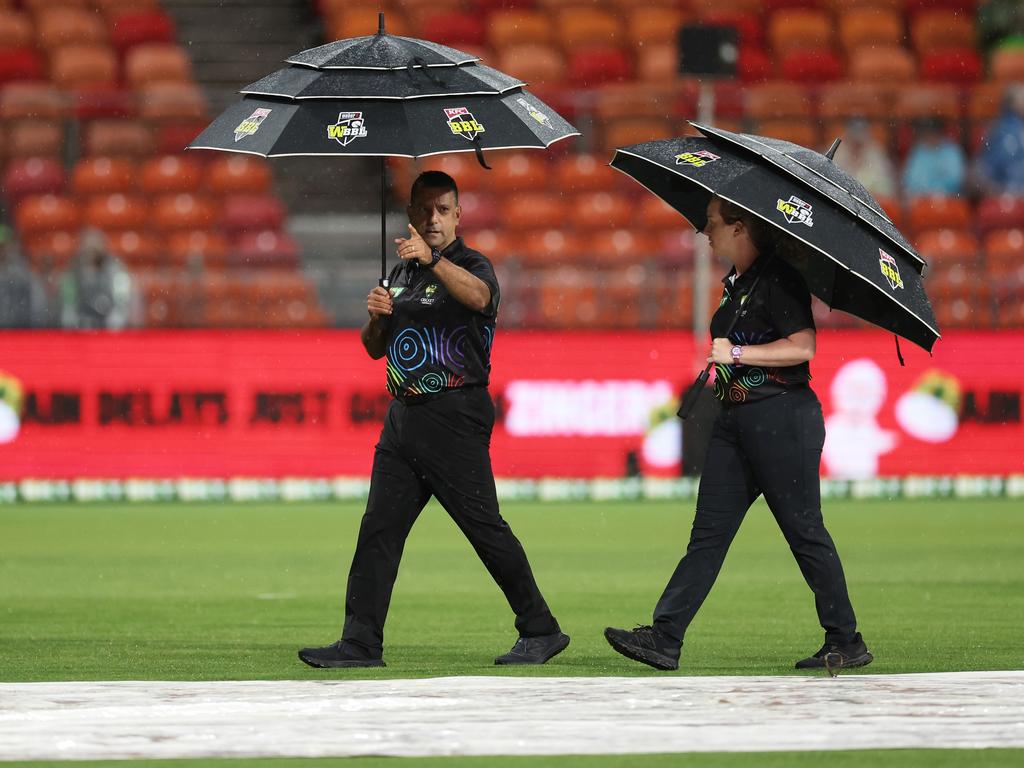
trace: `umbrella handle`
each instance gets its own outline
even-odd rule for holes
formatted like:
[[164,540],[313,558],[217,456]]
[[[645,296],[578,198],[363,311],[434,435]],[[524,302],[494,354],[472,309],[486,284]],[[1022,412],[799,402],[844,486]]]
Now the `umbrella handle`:
[[682,419],[688,418],[696,404],[698,398],[708,380],[710,370],[713,364],[709,363],[705,369],[700,373],[694,382],[688,389],[683,399],[681,406],[677,412],[677,416]]

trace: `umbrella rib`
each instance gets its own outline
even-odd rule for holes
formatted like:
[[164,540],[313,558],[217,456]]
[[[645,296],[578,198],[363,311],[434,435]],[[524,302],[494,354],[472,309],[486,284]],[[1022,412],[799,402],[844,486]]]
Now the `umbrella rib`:
[[416,94],[408,96],[384,96],[368,94],[364,95],[326,96],[298,96],[265,91],[247,90],[238,91],[243,95],[264,96],[282,98],[294,101],[307,101],[322,100],[343,101],[347,99],[358,99],[378,101],[399,101],[429,98],[446,98],[460,96],[497,96],[522,87],[524,84],[510,86],[499,91],[466,91],[425,94]]
[[[937,339],[942,337],[938,329],[933,327],[917,313],[893,296],[886,293],[872,281],[862,275],[817,246],[805,240],[798,235],[780,227],[776,223],[736,201],[714,190],[697,180],[654,162],[645,157],[616,148],[616,154],[621,153],[638,159],[663,171],[669,171],[682,178],[705,189],[712,195],[716,195],[745,210],[777,229],[784,232],[813,250],[821,254],[846,271],[884,295],[903,309],[911,316],[918,320],[922,325],[935,334]],[[631,178],[660,199],[658,194],[634,177],[622,170],[614,166],[614,158],[610,165]],[[689,220],[683,215],[683,219]]]

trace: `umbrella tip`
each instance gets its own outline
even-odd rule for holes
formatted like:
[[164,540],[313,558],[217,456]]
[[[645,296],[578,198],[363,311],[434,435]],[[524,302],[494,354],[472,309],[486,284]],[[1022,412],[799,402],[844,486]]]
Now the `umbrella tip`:
[[830,147],[825,154],[825,155],[829,160],[833,160],[835,154],[841,142],[841,138],[836,138]]
[[381,35],[385,34],[385,16],[384,12],[378,12],[378,30],[377,34]]

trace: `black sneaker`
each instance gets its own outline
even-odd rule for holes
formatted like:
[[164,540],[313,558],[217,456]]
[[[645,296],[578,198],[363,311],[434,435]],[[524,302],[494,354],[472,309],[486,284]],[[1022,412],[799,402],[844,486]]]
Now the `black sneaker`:
[[326,647],[301,649],[298,653],[299,659],[310,666],[319,668],[385,667],[385,662],[380,658],[370,657],[360,653],[341,639]]
[[795,669],[813,669],[828,668],[830,672],[834,669],[849,668],[866,666],[874,659],[858,631],[851,642],[844,644],[826,642],[818,652],[807,658],[796,661]]
[[544,664],[567,647],[570,642],[569,636],[559,631],[553,634],[531,637],[520,637],[509,652],[494,659],[494,665],[535,665]]
[[652,626],[646,625],[629,630],[609,627],[605,629],[604,636],[615,651],[629,658],[643,663],[660,670],[677,670],[680,652],[680,645]]

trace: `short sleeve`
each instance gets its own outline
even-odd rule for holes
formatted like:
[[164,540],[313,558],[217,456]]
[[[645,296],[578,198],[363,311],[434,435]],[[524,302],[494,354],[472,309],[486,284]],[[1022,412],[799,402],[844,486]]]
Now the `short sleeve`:
[[459,265],[470,273],[484,282],[489,288],[491,299],[488,305],[481,313],[491,318],[496,315],[500,297],[500,291],[496,275],[492,264],[483,254],[467,249],[463,254],[463,258],[459,260]]
[[811,308],[811,299],[809,291],[801,275],[788,265],[778,264],[770,277],[770,287],[768,301],[768,308],[773,324],[781,337],[787,337],[799,331],[809,329],[814,330],[815,326]]

